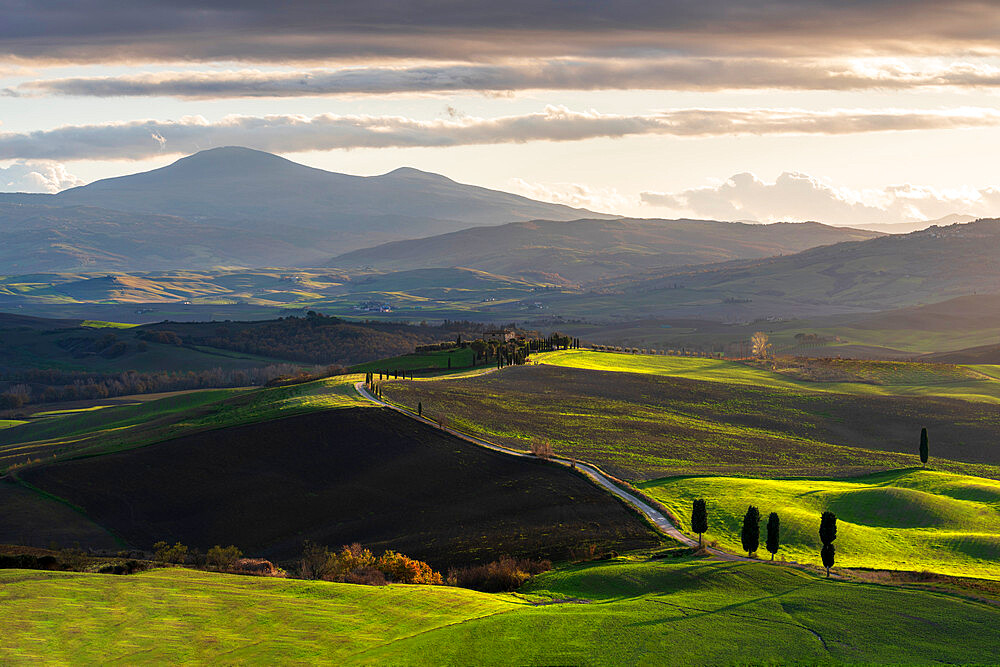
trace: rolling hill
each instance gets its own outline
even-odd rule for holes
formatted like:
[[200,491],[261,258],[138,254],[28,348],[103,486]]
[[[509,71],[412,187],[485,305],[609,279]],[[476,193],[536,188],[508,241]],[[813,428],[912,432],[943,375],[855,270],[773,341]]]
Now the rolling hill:
[[536,220],[489,227],[478,227],[427,238],[393,242],[344,254],[334,258],[329,265],[344,268],[370,266],[381,271],[397,271],[433,267],[467,267],[499,274],[578,283],[592,282],[656,268],[713,263],[736,259],[759,258],[798,252],[813,247],[847,241],[865,240],[880,236],[877,232],[828,226],[817,223],[781,223],[766,225],[697,220],[626,219],[609,220],[582,219],[570,221]]
[[326,261],[330,255],[390,240],[422,237],[480,225],[491,225],[538,218],[568,220],[583,217],[613,217],[456,182],[446,177],[405,167],[379,176],[365,177],[330,172],[301,165],[268,153],[236,147],[205,150],[156,170],[98,181],[52,195],[0,194],[0,230],[14,237],[0,254],[0,271],[97,269],[202,268],[224,265],[260,266],[265,265],[305,266]]
[[984,219],[971,223],[937,227],[902,235],[893,235],[814,248],[792,255],[657,272],[611,281],[593,295],[569,297],[554,305],[564,312],[606,310],[609,304],[628,304],[631,311],[649,315],[684,314],[751,320],[758,318],[885,310],[930,303],[972,294],[1000,293],[1000,219]]
[[78,507],[91,519],[139,548],[148,549],[158,540],[179,541],[205,550],[216,544],[234,544],[249,552],[280,560],[297,557],[305,539],[336,547],[358,541],[379,550],[395,549],[441,568],[508,555],[565,558],[571,550],[590,544],[617,549],[657,546],[658,537],[638,516],[582,476],[538,460],[520,459],[488,451],[386,409],[367,407],[337,409],[194,434],[149,446],[25,469],[19,478]]

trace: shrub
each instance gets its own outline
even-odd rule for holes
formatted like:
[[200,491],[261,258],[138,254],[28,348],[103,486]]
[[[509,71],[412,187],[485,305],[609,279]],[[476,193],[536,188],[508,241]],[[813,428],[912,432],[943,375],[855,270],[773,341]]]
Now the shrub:
[[179,542],[175,543],[173,546],[169,546],[165,541],[159,541],[153,545],[154,553],[154,559],[161,562],[181,564],[185,562],[188,552],[188,548]]
[[[442,584],[443,580],[440,574],[436,572],[426,563],[392,551],[387,551],[377,558],[368,549],[357,543],[346,545],[336,555],[325,548],[307,541],[300,564],[300,576],[309,579],[323,579],[329,581],[383,585],[390,582],[412,584]],[[377,570],[381,575],[374,574],[372,570]]]
[[516,590],[534,575],[551,569],[551,561],[543,560],[516,559],[508,557],[503,557],[499,560],[483,565],[479,565],[460,568],[453,568],[448,572],[447,581],[449,585],[473,589],[485,592],[508,592]]
[[259,576],[284,576],[284,572],[278,568],[271,562],[265,559],[249,558],[238,558],[229,566],[229,572],[236,574]]
[[299,576],[304,579],[321,579],[329,573],[332,566],[331,559],[331,555],[327,547],[318,545],[308,540],[303,544],[303,554],[299,564]]
[[386,575],[392,582],[411,584],[432,584],[439,585],[443,583],[441,575],[433,570],[427,563],[413,559],[390,550],[385,552],[378,560],[375,567]]
[[241,558],[243,554],[240,549],[232,545],[225,547],[217,545],[207,551],[207,563],[212,566],[220,570],[227,570],[231,568],[234,562]]
[[123,562],[105,563],[96,568],[96,572],[102,574],[107,574],[126,575],[141,571],[148,569],[149,565],[136,560],[128,560]]
[[554,454],[554,450],[550,440],[543,438],[534,438],[531,443],[531,453],[538,458],[547,459],[551,458]]
[[383,586],[389,583],[382,571],[373,567],[365,567],[348,573],[342,577],[343,583],[348,583],[364,585]]

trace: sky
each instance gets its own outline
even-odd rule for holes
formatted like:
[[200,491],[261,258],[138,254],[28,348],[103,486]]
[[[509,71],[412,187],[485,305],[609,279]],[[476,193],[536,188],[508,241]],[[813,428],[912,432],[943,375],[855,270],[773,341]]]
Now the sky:
[[383,174],[403,165],[440,173],[459,181],[605,212],[638,217],[693,217],[729,220],[816,220],[833,224],[884,223],[935,219],[952,213],[1000,218],[1000,187],[992,161],[1000,140],[1000,11],[994,1],[854,0],[512,0],[497,2],[380,0],[325,2],[150,0],[0,0],[0,191],[55,192],[103,178],[155,168],[202,149],[235,144],[273,152],[310,166],[359,175]]

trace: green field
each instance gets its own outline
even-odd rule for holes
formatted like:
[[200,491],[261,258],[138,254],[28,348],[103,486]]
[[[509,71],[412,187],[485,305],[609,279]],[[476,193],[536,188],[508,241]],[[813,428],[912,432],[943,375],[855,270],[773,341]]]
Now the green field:
[[995,629],[1000,621],[1000,608],[942,592],[834,581],[786,567],[683,558],[657,561],[620,559],[573,566],[539,576],[517,596],[485,594],[445,587],[403,586],[374,587],[232,576],[173,569],[123,576],[10,570],[0,572],[0,663],[73,662],[297,662],[353,664],[701,664],[819,662],[987,663],[995,660]]
[[398,586],[379,588],[342,584],[233,576],[168,568],[126,577],[120,576],[10,570],[0,570],[0,625],[4,639],[0,644],[0,663],[64,662],[69,663],[202,662],[219,660],[230,663],[340,662],[371,648],[409,636],[517,607],[510,598],[459,589]]
[[[383,395],[411,409],[421,402],[426,416],[445,419],[458,428],[516,449],[528,450],[536,437],[550,439],[556,453],[597,464],[616,476],[633,481],[685,474],[755,475],[764,477],[856,475],[915,465],[920,427],[929,428],[934,465],[940,469],[988,477],[1000,477],[1000,449],[996,440],[1000,419],[994,404],[933,397],[869,396],[768,386],[762,383],[710,381],[664,374],[586,370],[544,364],[514,367],[471,378],[386,382]],[[635,357],[594,353],[589,357],[669,363],[689,374],[708,360],[667,357]],[[735,371],[764,372],[737,364],[727,365]]]
[[772,480],[725,477],[684,477],[656,480],[639,485],[641,489],[668,507],[679,520],[681,529],[689,531],[691,500],[705,497],[709,512],[709,528],[705,538],[732,552],[741,552],[740,533],[744,513],[751,503],[759,508],[763,518],[759,558],[771,557],[762,544],[768,512],[777,512],[781,520],[781,547],[778,558],[819,565],[820,542],[818,537],[819,515],[827,509],[838,515],[837,560],[838,566],[919,571],[924,570],[950,575],[1000,579],[1000,481],[918,469],[912,469],[843,480],[819,479]]
[[803,380],[795,376],[737,362],[705,358],[596,352],[581,350],[567,350],[533,355],[535,363],[581,369],[638,373],[813,392],[828,392],[866,396],[910,396],[952,398],[981,402],[1000,403],[1000,383],[995,379],[1000,369],[994,366],[953,366],[945,364],[919,364],[865,361],[849,362],[856,370],[859,381],[826,382]]
[[91,410],[74,410],[61,414],[53,414],[4,430],[0,440],[0,470],[29,460],[48,459],[54,455],[62,458],[120,450],[204,430],[269,420],[292,415],[338,408],[372,405],[357,394],[353,383],[364,379],[362,375],[344,375],[283,387],[182,392],[157,400]]

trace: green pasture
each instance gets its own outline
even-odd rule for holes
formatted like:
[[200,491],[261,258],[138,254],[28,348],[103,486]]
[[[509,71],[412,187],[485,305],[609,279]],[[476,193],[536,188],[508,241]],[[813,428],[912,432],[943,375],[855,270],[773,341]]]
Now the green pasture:
[[[476,377],[386,382],[383,396],[412,410],[421,402],[426,417],[447,419],[452,426],[515,449],[529,450],[534,439],[549,439],[557,454],[595,463],[614,475],[634,481],[686,474],[752,475],[764,477],[856,475],[915,465],[920,426],[929,427],[935,466],[951,471],[991,477],[1000,475],[995,435],[999,418],[992,404],[906,397],[872,397],[763,386],[754,383],[702,381],[648,373],[623,373],[618,376],[544,364],[509,368]],[[706,360],[663,357],[668,362],[701,362]],[[733,363],[736,371],[755,371]],[[606,355],[631,360],[630,355]]]
[[71,663],[75,664],[215,662],[236,663],[334,663],[362,657],[365,650],[409,636],[517,607],[510,598],[460,589],[410,586],[375,587],[213,574],[182,569],[163,569],[130,576],[122,576],[14,570],[0,570],[0,661],[5,664]]
[[263,421],[321,410],[373,405],[354,390],[354,383],[363,379],[363,375],[343,375],[289,386],[252,389],[229,389],[182,392],[157,400],[128,405],[104,407],[98,410],[74,410],[62,415],[55,414],[5,429],[0,440],[0,470],[12,465],[56,456],[61,458],[109,452],[152,443],[191,432]]
[[1000,608],[942,592],[836,581],[785,566],[680,558],[660,560],[620,559],[576,565],[540,575],[516,596],[486,594],[446,587],[392,585],[380,587],[221,575],[173,568],[125,576],[15,570],[0,571],[0,661],[6,664],[163,662],[511,665],[515,664],[687,664],[873,662],[914,663],[992,663]]
[[83,327],[94,328],[103,328],[126,329],[133,328],[139,326],[138,324],[116,322],[112,322],[97,320],[85,320],[79,325]]
[[762,479],[723,477],[677,477],[641,483],[640,488],[669,508],[678,518],[682,529],[689,532],[691,504],[696,497],[706,499],[710,527],[704,538],[731,552],[742,552],[740,533],[744,514],[750,504],[758,507],[762,516],[760,558],[770,558],[763,544],[768,513],[777,512],[781,520],[781,548],[776,557],[816,565],[820,564],[819,518],[823,511],[832,511],[838,516],[837,565],[847,567],[928,571],[950,575],[1000,579],[1000,481],[921,469],[907,469],[851,479]]
[[1000,382],[996,378],[1000,370],[993,366],[957,366],[930,364],[908,364],[896,362],[855,362],[868,381],[854,382],[818,382],[794,379],[775,371],[730,361],[692,357],[597,352],[584,350],[566,350],[532,355],[535,363],[590,370],[639,373],[815,392],[819,391],[858,395],[943,397],[1000,404]]
[[6,429],[21,425],[27,423],[26,421],[20,420],[0,419],[0,430]]

